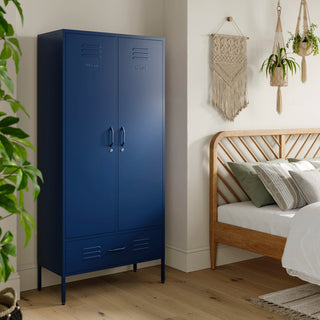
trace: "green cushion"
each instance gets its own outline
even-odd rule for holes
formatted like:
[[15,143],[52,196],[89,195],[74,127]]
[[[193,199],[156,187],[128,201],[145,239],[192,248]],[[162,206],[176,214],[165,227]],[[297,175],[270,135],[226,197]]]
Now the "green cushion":
[[[276,203],[262,183],[253,167],[255,164],[256,166],[258,162],[250,163],[228,162],[229,167],[230,167],[232,172],[250,199],[256,207],[260,207],[272,204]],[[269,161],[263,163],[275,163],[288,162],[284,159],[277,159]]]

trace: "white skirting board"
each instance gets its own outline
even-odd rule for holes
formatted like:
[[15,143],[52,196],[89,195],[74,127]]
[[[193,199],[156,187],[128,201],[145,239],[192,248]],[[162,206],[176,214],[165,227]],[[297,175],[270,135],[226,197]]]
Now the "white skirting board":
[[[210,252],[209,247],[189,250],[185,250],[168,245],[166,247],[166,265],[185,272],[190,272],[210,268]],[[21,291],[31,290],[37,288],[37,267],[34,265],[23,265],[19,267],[19,273],[20,277],[13,275],[7,283],[12,280],[12,286],[17,287],[17,293],[21,285]],[[260,257],[259,255],[243,250],[220,244],[219,243],[218,248],[217,265],[222,265]],[[111,274],[132,270],[132,265],[122,267],[109,269],[73,276],[67,278],[67,282],[76,281]],[[43,287],[60,284],[60,277],[53,273],[43,268],[42,275]],[[138,268],[143,268],[158,265],[160,264],[160,260],[152,261],[138,264]]]
[[[37,288],[37,266],[33,265],[25,265],[19,267],[19,272],[21,280],[21,291],[31,290]],[[82,274],[74,276],[67,277],[66,282],[71,282],[105,275],[118,273],[126,271],[132,270],[133,266],[129,264],[129,266],[107,269],[99,271]],[[42,286],[45,287],[60,284],[62,279],[57,275],[49,271],[42,267]],[[158,265],[161,263],[160,260],[151,261],[138,264],[138,269]],[[159,282],[160,280],[160,268],[159,270]]]
[[[210,251],[209,247],[202,248],[189,250],[180,249],[173,246],[167,245],[166,248],[166,265],[185,272],[190,272],[210,268]],[[260,255],[236,248],[221,244],[218,244],[217,265],[223,265],[227,264],[255,258],[259,257]]]

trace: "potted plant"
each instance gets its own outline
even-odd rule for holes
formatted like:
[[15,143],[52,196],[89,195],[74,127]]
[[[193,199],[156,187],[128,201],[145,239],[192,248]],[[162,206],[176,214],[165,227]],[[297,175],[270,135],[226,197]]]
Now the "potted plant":
[[270,85],[279,87],[288,86],[288,70],[290,70],[292,74],[295,74],[299,65],[295,60],[295,59],[291,57],[287,57],[286,49],[278,47],[277,52],[270,55],[263,63],[260,70],[261,72],[265,68],[266,76],[270,76]]
[[[12,215],[18,215],[26,236],[24,247],[27,245],[34,227],[34,222],[33,218],[26,210],[24,206],[24,194],[29,191],[29,184],[33,184],[33,196],[35,200],[39,194],[40,188],[37,179],[43,180],[41,172],[28,161],[27,147],[36,150],[28,139],[28,134],[17,127],[20,118],[16,115],[19,109],[27,116],[29,116],[24,107],[12,96],[14,88],[13,82],[9,75],[7,66],[12,60],[17,74],[19,71],[19,60],[21,53],[19,42],[15,35],[13,25],[6,19],[6,9],[10,4],[15,6],[23,23],[23,14],[21,6],[18,0],[4,0],[0,5],[0,34],[2,45],[2,49],[0,53],[0,102],[10,104],[12,111],[11,115],[0,110],[0,207],[2,208],[0,216],[0,281],[7,281],[14,269],[10,261],[10,257],[16,257],[16,247],[13,243],[13,235],[11,231],[6,229],[2,223]],[[15,297],[11,298],[7,296],[2,299],[1,294],[8,294],[11,290],[5,289],[0,295],[0,305],[2,302],[0,317],[9,317],[10,312],[12,319],[17,310],[16,306],[8,305],[10,301],[15,304]]]
[[288,48],[292,47],[292,51],[300,56],[307,56],[313,53],[314,57],[315,56],[319,54],[319,47],[320,39],[315,33],[316,28],[318,28],[317,24],[312,23],[307,31],[302,33],[300,32],[295,35],[293,33],[289,32],[290,37],[286,45],[287,49]]

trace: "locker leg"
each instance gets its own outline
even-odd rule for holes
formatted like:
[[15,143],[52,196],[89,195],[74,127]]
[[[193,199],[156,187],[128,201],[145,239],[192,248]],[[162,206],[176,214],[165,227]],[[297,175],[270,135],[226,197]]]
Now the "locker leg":
[[164,283],[165,281],[165,260],[163,257],[161,260],[161,282]]
[[136,272],[137,272],[137,264],[133,264],[133,271]]
[[41,291],[42,287],[42,268],[40,264],[38,264],[38,280],[37,278],[38,282],[38,291]]
[[66,297],[66,289],[65,276],[62,276],[61,279],[61,304],[64,305],[65,305]]

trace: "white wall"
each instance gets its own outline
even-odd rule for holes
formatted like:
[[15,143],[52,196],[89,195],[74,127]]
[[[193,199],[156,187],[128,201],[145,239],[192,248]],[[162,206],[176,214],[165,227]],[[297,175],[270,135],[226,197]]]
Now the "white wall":
[[164,36],[166,39],[166,263],[179,269],[184,270],[186,265],[185,254],[187,247],[187,162],[187,74],[187,0],[164,0]]
[[[306,127],[318,127],[319,112],[317,93],[320,83],[317,75],[320,65],[319,57],[308,57],[309,72],[307,84],[302,85],[298,76],[291,78],[289,87],[283,89],[284,112],[280,117],[275,110],[275,88],[270,88],[264,75],[259,72],[259,67],[271,50],[276,20],[275,1],[261,0],[93,0],[89,3],[83,0],[22,0],[25,16],[25,26],[17,28],[24,52],[18,83],[18,96],[31,114],[31,120],[24,121],[24,126],[31,134],[32,141],[36,142],[36,34],[60,28],[69,28],[159,36],[166,36],[166,229],[167,263],[172,266],[187,271],[209,267],[209,235],[208,158],[209,142],[213,134],[221,130]],[[214,32],[223,19],[229,15],[233,16],[244,33],[250,37],[248,44],[248,90],[250,105],[232,122],[226,121],[209,101],[210,82],[209,53],[209,33]],[[21,276],[22,289],[34,288],[36,284],[36,243],[34,237],[27,249],[21,250],[24,238],[21,233],[18,265]],[[283,30],[294,30],[298,11],[299,0],[282,0],[283,8]],[[217,260],[221,264],[250,257],[252,254],[224,246],[220,246]],[[309,4],[312,18],[316,23],[320,17],[320,3],[313,1]],[[46,272],[45,279],[49,284],[59,280]],[[36,215],[36,209],[34,203],[28,200],[27,208]],[[230,23],[221,31],[227,33],[235,33]]]
[[[259,72],[262,61],[271,53],[276,21],[276,1],[264,0],[188,0],[188,249],[193,255],[198,252],[203,258],[200,264],[194,265],[194,258],[187,267],[188,271],[201,268],[209,267],[209,253],[208,249],[209,237],[209,199],[208,195],[209,185],[208,171],[209,167],[208,161],[209,141],[214,133],[223,130],[319,127],[320,111],[319,98],[320,79],[318,75],[320,68],[320,57],[307,57],[308,68],[308,81],[305,85],[300,82],[299,76],[290,79],[289,87],[282,90],[284,110],[280,117],[276,112],[276,88],[271,88],[264,74]],[[209,101],[210,82],[209,53],[209,33],[214,32],[226,16],[233,16],[244,34],[250,37],[248,44],[248,88],[249,104],[233,122],[226,121],[217,110]],[[295,29],[300,0],[282,0],[283,10],[283,29],[285,33],[289,30],[294,31]],[[219,259],[221,263],[239,259],[245,256],[241,252],[232,250],[231,256],[228,248],[224,247],[220,251]],[[320,21],[320,1],[309,1],[311,19],[315,22]],[[221,33],[237,34],[231,24],[227,22]]]
[[[37,92],[36,63],[37,59],[36,44],[36,34],[63,28],[144,35],[162,36],[163,10],[163,0],[93,0],[89,1],[81,0],[21,0],[24,11],[25,21],[23,28],[19,22],[17,30],[21,43],[23,54],[20,73],[18,79],[18,97],[27,109],[31,116],[31,120],[23,120],[23,126],[31,136],[32,143],[36,144],[36,107],[37,103],[36,96]],[[18,268],[21,279],[21,289],[25,290],[36,287],[36,242],[35,237],[32,238],[28,247],[22,250],[24,235],[20,229]],[[44,284],[56,283],[60,279],[45,271],[44,276]],[[36,207],[30,197],[27,201],[27,209],[36,216]],[[35,155],[30,153],[30,159],[35,163]]]

